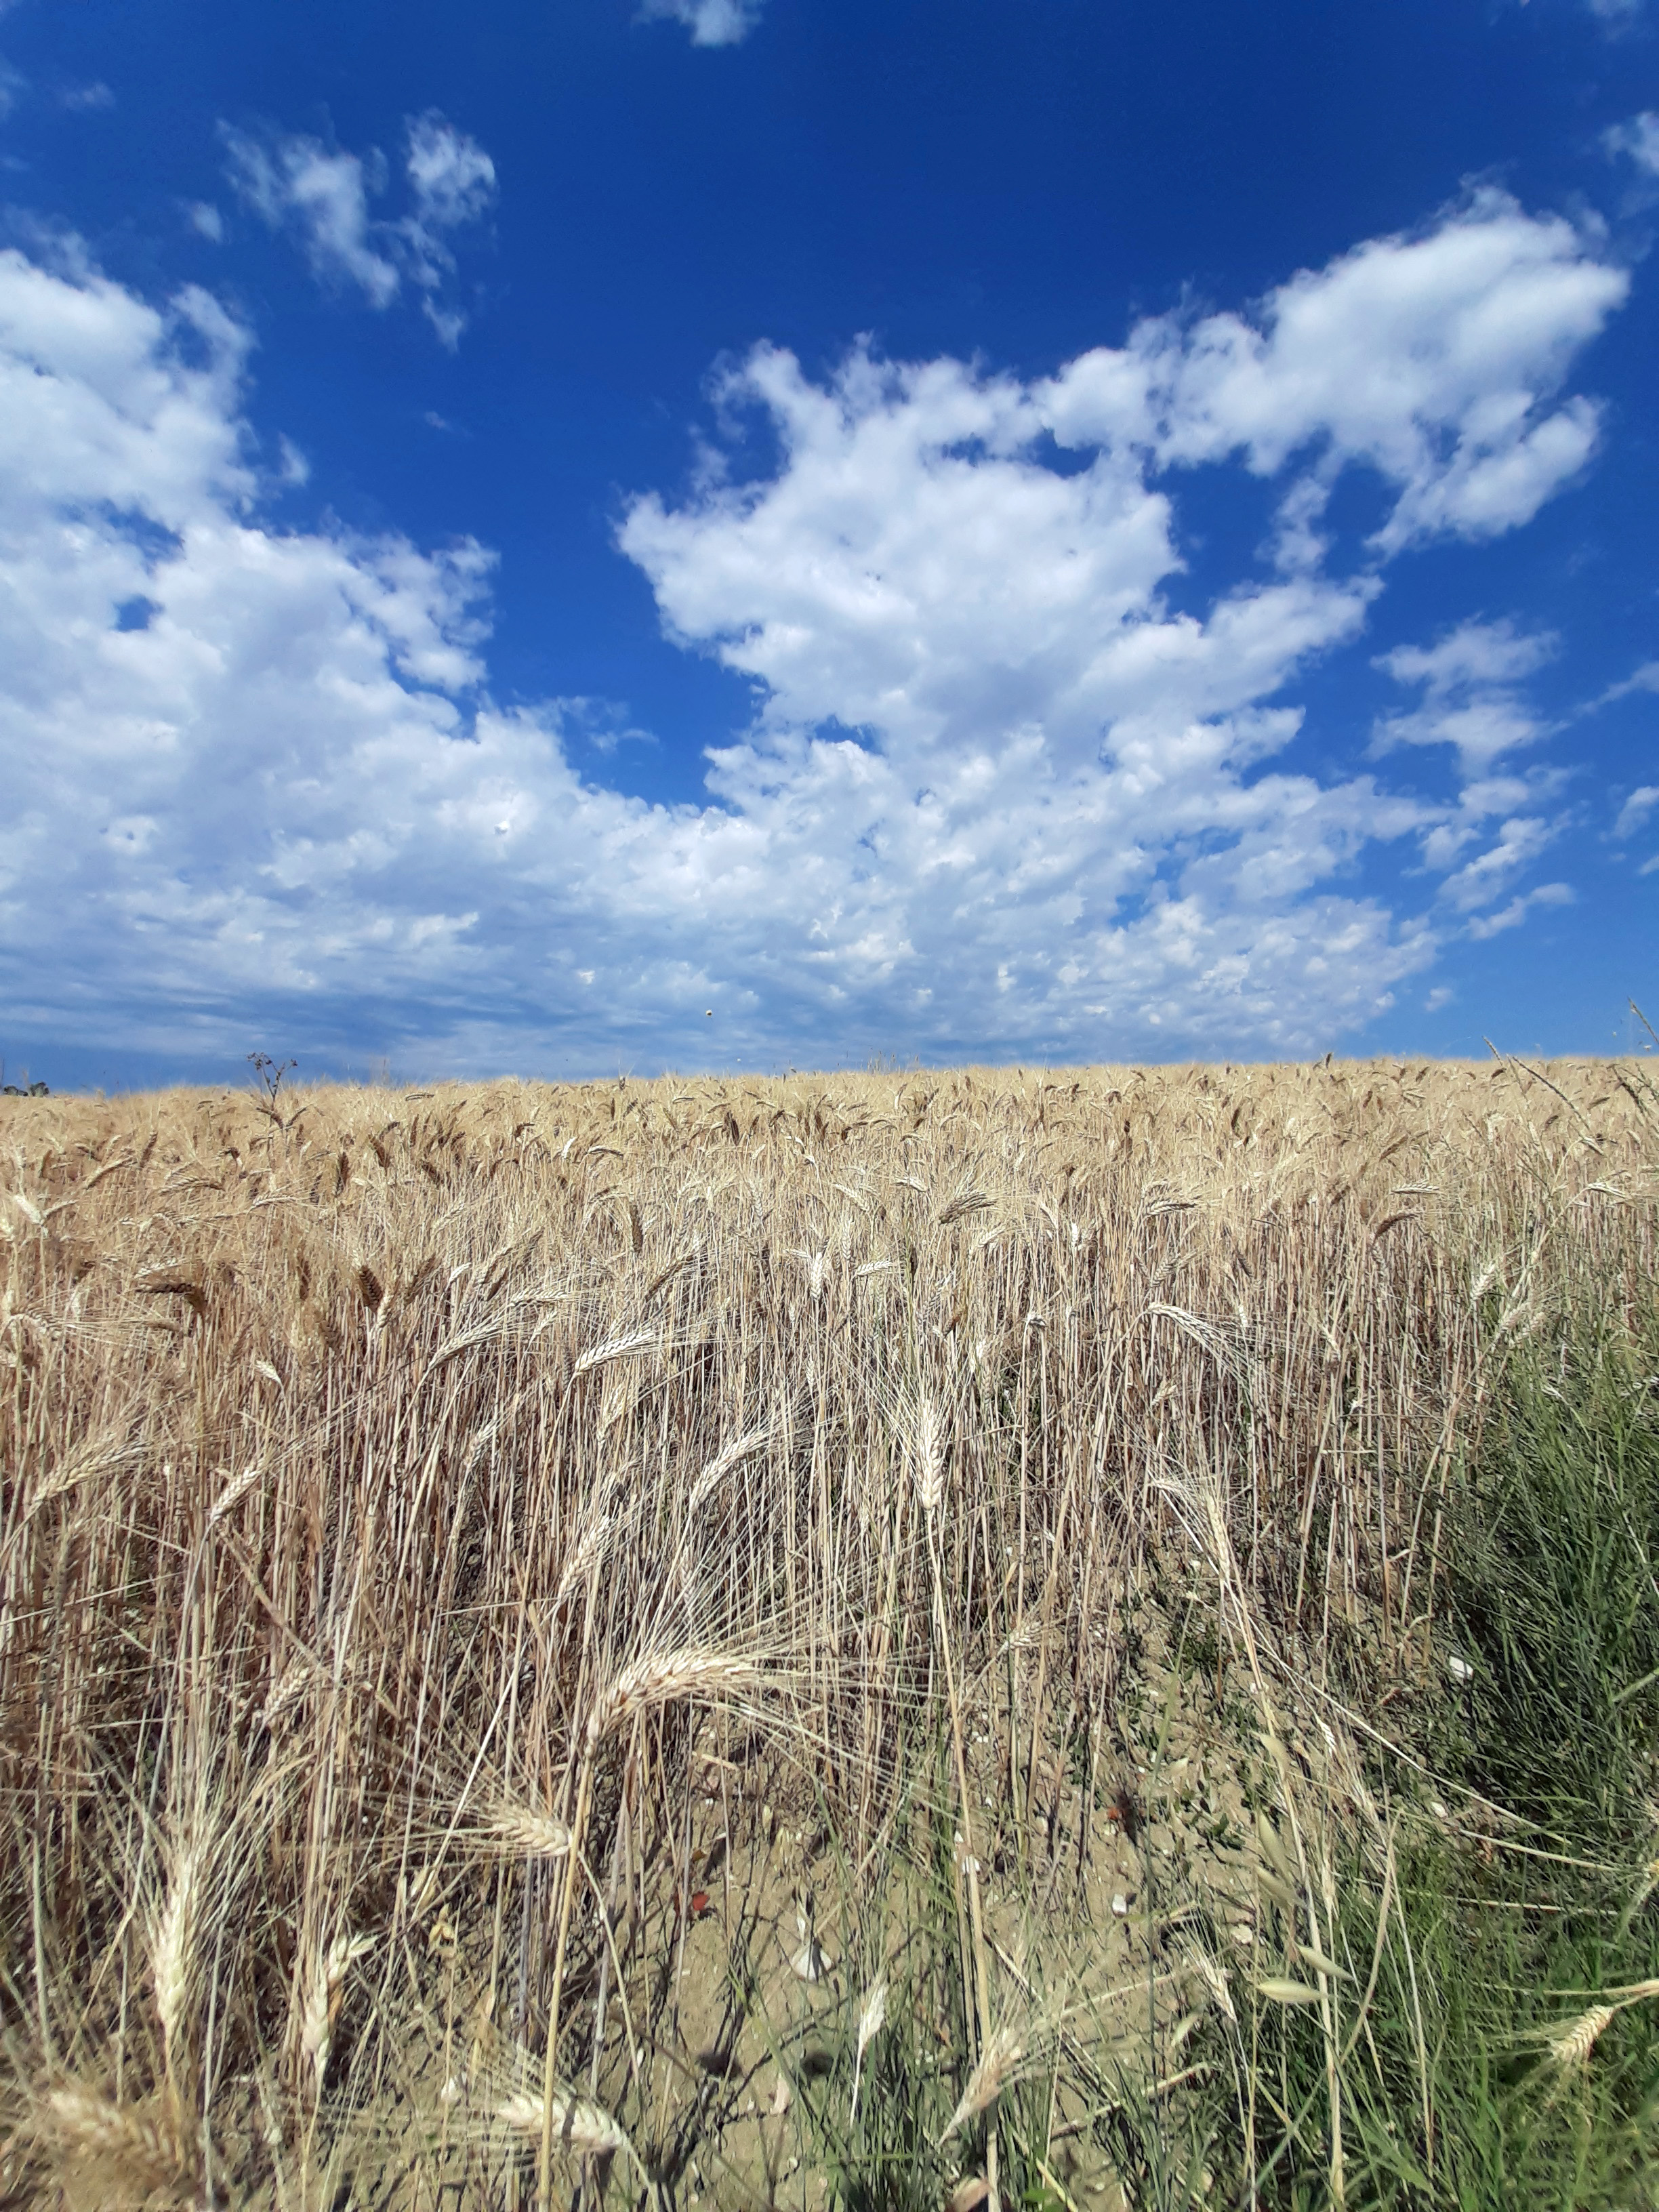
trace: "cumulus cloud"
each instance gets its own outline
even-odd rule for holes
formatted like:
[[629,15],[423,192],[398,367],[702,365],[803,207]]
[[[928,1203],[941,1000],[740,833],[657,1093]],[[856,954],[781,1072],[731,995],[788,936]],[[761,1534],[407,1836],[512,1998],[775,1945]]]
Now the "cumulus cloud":
[[641,20],[667,19],[680,21],[690,31],[692,45],[714,48],[740,43],[758,21],[765,0],[646,0],[641,10]]
[[1554,404],[1570,360],[1626,296],[1629,278],[1565,220],[1530,217],[1506,194],[1486,189],[1421,234],[1370,240],[1320,270],[1301,272],[1266,297],[1252,316],[1222,312],[1194,323],[1172,316],[1143,322],[1125,349],[1085,354],[1047,386],[1041,404],[1061,443],[1089,445],[1103,438],[1145,446],[1165,463],[1197,464],[1240,452],[1255,473],[1271,477],[1297,454],[1309,463],[1288,496],[1291,543],[1304,561],[1320,547],[1313,528],[1320,493],[1351,463],[1368,464],[1395,493],[1394,506],[1373,542],[1382,555],[1437,534],[1480,539],[1520,526],[1583,467],[1596,444],[1600,410],[1582,396]]
[[1613,836],[1616,840],[1622,842],[1639,833],[1645,826],[1650,815],[1659,804],[1659,787],[1643,786],[1632,792],[1624,802],[1614,826]]
[[[1239,578],[1195,610],[1170,598],[1182,566],[1177,507],[1195,469],[1236,460],[1324,489],[1334,466],[1335,398],[1299,398],[1307,435],[1194,434],[1203,410],[1167,399],[1211,340],[1165,325],[1029,384],[950,361],[890,365],[860,348],[824,383],[768,348],[726,377],[726,409],[760,410],[776,442],[769,470],[749,479],[717,454],[678,503],[647,495],[628,507],[619,543],[651,580],[670,634],[750,680],[753,724],[709,758],[709,804],[665,808],[624,797],[580,771],[578,756],[635,735],[621,710],[578,699],[507,712],[489,695],[488,552],[268,526],[261,503],[283,465],[257,449],[243,416],[248,332],[199,290],[159,308],[70,258],[52,268],[14,250],[0,258],[0,724],[12,805],[0,829],[0,977],[19,1030],[241,1048],[259,1007],[313,1051],[420,1038],[426,1064],[668,1062],[708,1052],[703,1008],[717,1006],[721,1054],[757,1057],[1304,1048],[1369,1020],[1452,927],[1499,926],[1548,837],[1534,778],[1472,776],[1457,805],[1429,806],[1361,765],[1325,781],[1288,765],[1298,672],[1360,637],[1393,541],[1345,576],[1322,561]],[[1571,233],[1487,202],[1441,228],[1500,229],[1512,252],[1457,257],[1469,295],[1443,289],[1449,321],[1516,320],[1516,289],[1538,273],[1530,337],[1473,349],[1528,420],[1550,405],[1586,316],[1583,288],[1559,282]],[[1491,623],[1468,626],[1401,664],[1432,706],[1521,682],[1543,646]],[[337,167],[316,173],[305,233],[369,296],[351,256],[380,258],[405,285],[412,265],[367,218],[368,182]],[[1419,850],[1440,831],[1444,924],[1365,891],[1358,872],[1382,846]],[[1480,380],[1467,362],[1437,447],[1443,472],[1463,469]],[[493,180],[434,155],[422,210],[474,205]],[[1399,480],[1421,506],[1434,489],[1420,453]],[[286,222],[296,173],[264,145]],[[1409,425],[1425,404],[1408,378],[1398,409]],[[1247,325],[1271,354],[1277,309]]]
[[372,216],[369,203],[388,189],[388,164],[378,149],[363,157],[329,148],[313,137],[221,126],[229,181],[239,197],[273,230],[286,230],[296,238],[319,283],[334,289],[356,289],[374,309],[385,310],[410,285],[441,342],[453,351],[468,319],[452,295],[459,265],[451,240],[454,233],[482,224],[493,207],[497,185],[493,161],[481,146],[435,111],[406,119],[403,171],[411,204],[410,213],[396,220]]
[[1273,690],[1303,657],[1356,633],[1372,585],[1300,578],[1248,586],[1222,600],[1206,622],[1166,611],[1158,587],[1179,568],[1169,501],[1133,452],[1103,444],[1087,469],[1062,475],[1034,451],[1048,425],[1037,393],[952,361],[887,366],[859,348],[827,386],[813,386],[789,353],[763,347],[722,380],[718,397],[728,410],[747,401],[764,410],[784,453],[779,474],[761,485],[714,483],[678,509],[650,495],[633,504],[621,533],[622,548],[647,571],[672,632],[763,683],[770,726],[839,722],[879,731],[884,742],[925,747],[1030,725],[1069,760],[1092,761],[1110,724],[1131,747],[1144,726],[1166,730],[1243,707]]

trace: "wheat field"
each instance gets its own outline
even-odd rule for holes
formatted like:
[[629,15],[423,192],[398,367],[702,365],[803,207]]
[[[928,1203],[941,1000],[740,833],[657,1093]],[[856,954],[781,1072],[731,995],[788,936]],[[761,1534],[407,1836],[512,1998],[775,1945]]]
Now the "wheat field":
[[[1005,2203],[1100,2203],[1153,2201],[1114,2160],[1111,2112],[1175,2090],[1211,2029],[1240,2053],[1251,1989],[1325,2024],[1324,2185],[1344,2201],[1341,2048],[1367,1961],[1340,1967],[1324,1804],[1376,1822],[1384,1886],[1395,1848],[1359,1752],[1449,1662],[1443,1595],[1459,1489],[1510,1363],[1586,1306],[1635,1332],[1656,1268],[1659,1097],[1641,1060],[902,1073],[397,1091],[290,1088],[8,1102],[0,1126],[0,2187],[19,2205]],[[1288,1889],[1299,1966],[1262,1972],[1232,1881]],[[902,2157],[893,2070],[902,2042],[935,2116]]]

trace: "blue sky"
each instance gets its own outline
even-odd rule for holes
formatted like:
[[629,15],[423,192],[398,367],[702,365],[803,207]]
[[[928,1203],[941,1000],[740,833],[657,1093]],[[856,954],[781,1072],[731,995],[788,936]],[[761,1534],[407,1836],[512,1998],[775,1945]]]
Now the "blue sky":
[[13,0],[0,21],[0,1054],[60,1085],[220,1077],[258,1047],[320,1073],[587,1073],[905,1061],[1275,1057],[1323,1052],[1607,1051],[1632,1042],[1631,995],[1659,1018],[1659,449],[1653,397],[1659,358],[1659,0],[1235,6],[1059,0],[561,0],[539,7]]

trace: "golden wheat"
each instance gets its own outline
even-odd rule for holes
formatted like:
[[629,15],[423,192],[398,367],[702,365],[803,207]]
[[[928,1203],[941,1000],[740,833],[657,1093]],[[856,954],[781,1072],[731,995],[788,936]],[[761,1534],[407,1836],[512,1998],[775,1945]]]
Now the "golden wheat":
[[[1036,1788],[1073,1740],[1109,1742],[1122,1689],[1122,1607],[1146,1557],[1200,1543],[1227,1568],[1231,1621],[1315,1652],[1340,1631],[1404,1672],[1431,1648],[1455,1486],[1511,1355],[1589,1296],[1614,1324],[1637,1312],[1659,1267],[1659,1097],[1640,1062],[799,1075],[785,1079],[284,1091],[273,1108],[229,1092],[6,1102],[0,1234],[0,1881],[5,1944],[31,2002],[9,2015],[14,2069],[58,2130],[137,2139],[168,2085],[195,2141],[209,2096],[242,2097],[239,2182],[274,2188],[434,2039],[430,2094],[504,2039],[666,2136],[688,2093],[636,2015],[664,2002],[696,1875],[684,1861],[693,1799],[716,1772],[727,1865],[787,1790],[837,1828],[852,1866],[883,1863],[920,1711],[946,1686],[973,1937],[981,2111],[1021,2062],[990,2014],[974,1835],[1026,1834]],[[64,2050],[108,2052],[118,2101],[61,2087]],[[857,2023],[860,2069],[875,2033],[872,1987]],[[1224,1972],[1191,1968],[1231,2018]]]

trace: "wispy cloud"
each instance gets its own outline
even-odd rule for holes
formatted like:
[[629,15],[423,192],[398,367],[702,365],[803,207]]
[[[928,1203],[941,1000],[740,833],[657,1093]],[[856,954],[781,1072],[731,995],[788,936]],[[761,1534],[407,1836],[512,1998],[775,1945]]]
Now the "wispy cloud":
[[1486,940],[1522,924],[1529,911],[1539,906],[1557,906],[1572,904],[1576,896],[1570,885],[1560,883],[1549,883],[1513,897],[1503,908],[1489,913],[1474,916],[1468,924],[1468,935],[1476,941]]
[[[1425,866],[1443,874],[1440,900],[1452,913],[1465,916],[1464,933],[1478,940],[1518,924],[1534,905],[1570,900],[1571,890],[1560,884],[1512,896],[1515,882],[1562,833],[1567,819],[1559,805],[1565,780],[1561,772],[1534,766],[1523,775],[1499,767],[1508,755],[1534,745],[1548,732],[1526,700],[1522,685],[1559,652],[1554,634],[1522,631],[1510,621],[1474,620],[1455,627],[1428,647],[1399,647],[1374,662],[1405,687],[1421,687],[1422,704],[1415,712],[1383,718],[1374,726],[1372,750],[1382,753],[1399,744],[1450,747],[1462,781],[1457,800],[1421,837]],[[1496,822],[1496,838],[1471,856],[1468,850],[1491,835]],[[1510,903],[1497,914],[1494,902],[1507,896]]]
[[1523,633],[1507,621],[1465,623],[1428,647],[1405,647],[1383,655],[1375,663],[1403,685],[1423,687],[1424,704],[1416,713],[1384,718],[1375,726],[1374,744],[1378,750],[1401,744],[1453,746],[1468,774],[1485,772],[1502,755],[1533,743],[1544,732],[1518,685],[1556,655],[1559,641],[1551,634]]
[[374,217],[369,204],[389,188],[389,165],[378,149],[363,156],[329,148],[313,137],[220,125],[230,183],[240,199],[274,230],[285,228],[297,238],[316,278],[329,288],[358,290],[371,307],[385,310],[410,286],[441,343],[453,350],[469,319],[453,295],[458,264],[452,240],[456,233],[483,225],[494,204],[497,187],[494,163],[483,149],[435,111],[406,119],[403,169],[410,211],[395,220]]
[[1659,178],[1659,112],[1646,110],[1604,131],[1601,144],[1610,156],[1628,158],[1639,170],[1652,177]]
[[1646,0],[1584,0],[1590,13],[1602,21],[1609,30],[1619,31],[1631,29],[1644,12]]

